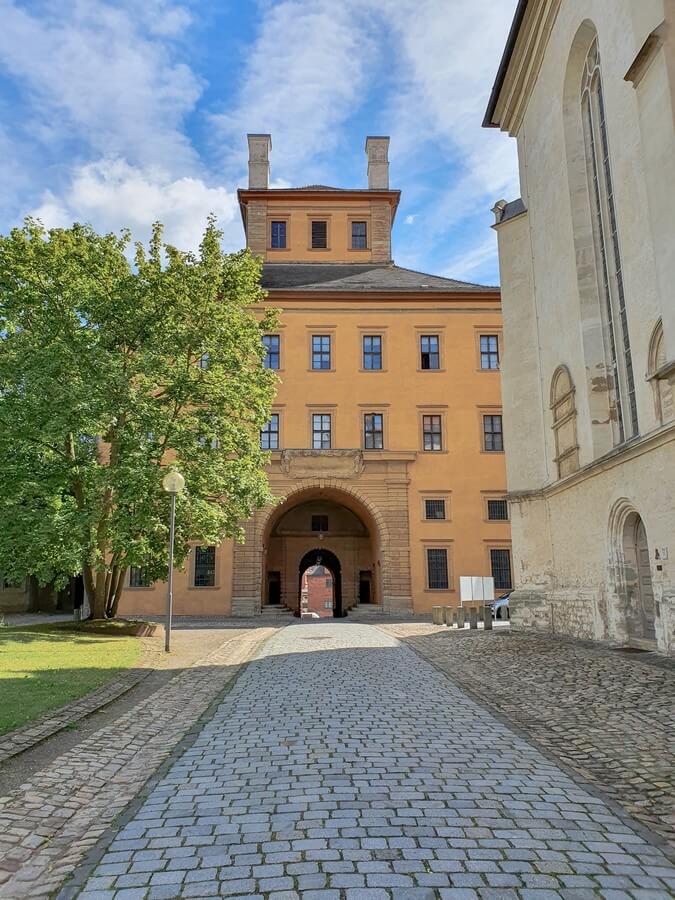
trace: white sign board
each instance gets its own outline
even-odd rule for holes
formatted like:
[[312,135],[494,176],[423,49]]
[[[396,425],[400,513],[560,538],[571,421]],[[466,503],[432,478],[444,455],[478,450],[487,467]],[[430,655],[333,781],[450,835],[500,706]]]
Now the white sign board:
[[460,599],[462,603],[467,602],[473,602],[488,603],[494,601],[494,578],[481,576],[460,576]]

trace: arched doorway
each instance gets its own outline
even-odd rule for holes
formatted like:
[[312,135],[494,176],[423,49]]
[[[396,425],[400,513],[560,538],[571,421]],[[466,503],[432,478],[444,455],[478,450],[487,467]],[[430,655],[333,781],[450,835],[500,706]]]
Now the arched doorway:
[[[300,615],[305,613],[302,602],[303,596],[303,578],[307,582],[308,572],[321,583],[324,579],[324,571],[330,573],[330,584],[331,615],[336,618],[343,617],[341,566],[339,559],[334,553],[324,548],[313,548],[301,558],[298,569],[298,611]],[[312,610],[311,598],[306,610],[308,614],[314,613],[321,618],[321,613],[317,610]],[[306,589],[311,593],[311,585]]]
[[369,509],[352,494],[335,487],[316,486],[303,489],[291,495],[272,511],[264,530],[262,552],[263,571],[262,586],[262,606],[285,606],[299,616],[301,609],[301,576],[308,566],[315,565],[319,555],[334,581],[334,616],[344,616],[358,603],[381,604],[382,548],[380,529]]
[[656,611],[650,564],[650,555],[646,531],[643,521],[637,512],[633,511],[626,517],[623,527],[622,541],[623,559],[623,578],[626,607],[626,623],[629,640],[637,641],[656,641],[655,616]]

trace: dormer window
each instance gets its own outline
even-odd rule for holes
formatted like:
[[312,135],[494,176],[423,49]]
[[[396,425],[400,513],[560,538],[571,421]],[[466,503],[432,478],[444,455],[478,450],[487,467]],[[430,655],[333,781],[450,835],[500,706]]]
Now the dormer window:
[[311,223],[311,245],[312,249],[327,249],[327,220],[313,220]]

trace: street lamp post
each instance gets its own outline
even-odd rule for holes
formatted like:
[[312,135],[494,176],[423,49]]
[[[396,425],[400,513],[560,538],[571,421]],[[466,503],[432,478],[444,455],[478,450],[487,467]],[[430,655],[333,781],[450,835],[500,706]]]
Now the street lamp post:
[[170,528],[168,562],[168,579],[165,636],[165,652],[170,652],[170,644],[172,621],[173,593],[173,562],[175,527],[175,517],[176,495],[184,490],[185,481],[180,472],[174,470],[167,473],[162,480],[163,489],[171,495],[170,519]]

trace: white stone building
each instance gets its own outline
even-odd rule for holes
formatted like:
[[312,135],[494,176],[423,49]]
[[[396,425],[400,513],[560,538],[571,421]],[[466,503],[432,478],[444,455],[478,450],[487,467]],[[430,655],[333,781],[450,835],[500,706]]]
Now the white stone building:
[[516,589],[511,600],[513,625],[675,653],[675,30],[675,0],[520,0],[483,124],[508,131],[518,142],[522,199],[496,204],[504,316],[503,401]]

